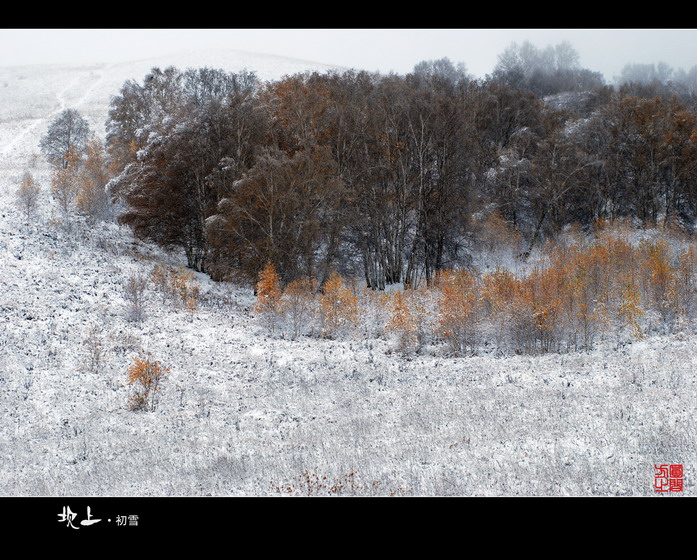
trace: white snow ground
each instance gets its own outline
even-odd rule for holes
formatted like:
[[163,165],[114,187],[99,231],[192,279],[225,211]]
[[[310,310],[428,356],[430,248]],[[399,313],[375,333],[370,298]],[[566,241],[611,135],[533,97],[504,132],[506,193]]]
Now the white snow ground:
[[[270,337],[249,312],[254,296],[247,290],[213,283],[199,274],[205,295],[195,315],[165,303],[150,291],[144,323],[127,322],[123,283],[133,271],[149,272],[155,262],[182,264],[181,258],[133,240],[128,231],[111,223],[92,229],[76,224],[71,232],[61,228],[48,189],[48,167],[39,155],[38,142],[53,117],[65,107],[76,108],[101,134],[110,98],[127,78],[140,80],[152,66],[205,66],[255,70],[266,79],[312,67],[304,63],[237,53],[208,53],[167,60],[162,59],[110,66],[0,68],[0,449],[0,496],[198,496],[275,495],[279,486],[304,494],[308,489],[298,478],[304,471],[342,480],[351,472],[357,485],[343,492],[364,495],[470,496],[653,495],[654,464],[684,464],[686,496],[694,493],[697,348],[695,335],[649,338],[616,350],[605,348],[588,353],[538,356],[447,358],[438,354],[406,358],[392,352],[385,340],[282,340]],[[154,412],[129,411],[126,368],[142,349],[172,368]],[[44,188],[38,219],[29,224],[16,206],[14,193],[24,170],[32,172]],[[90,336],[104,348],[103,365],[94,372],[87,367]]]

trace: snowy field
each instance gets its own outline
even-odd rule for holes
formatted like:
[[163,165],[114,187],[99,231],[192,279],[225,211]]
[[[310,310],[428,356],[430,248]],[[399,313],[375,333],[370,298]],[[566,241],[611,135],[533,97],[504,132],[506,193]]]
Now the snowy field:
[[[393,352],[391,341],[359,337],[336,341],[300,337],[294,341],[275,338],[254,318],[252,291],[214,282],[199,274],[202,293],[196,313],[178,308],[149,290],[142,323],[129,322],[123,284],[134,272],[149,274],[155,264],[182,265],[184,258],[135,241],[127,230],[111,223],[90,228],[76,220],[71,230],[62,227],[49,192],[48,166],[39,154],[38,143],[53,118],[64,108],[76,108],[101,135],[109,101],[127,78],[140,81],[152,66],[205,66],[254,70],[265,79],[319,66],[239,53],[203,55],[109,66],[0,68],[0,449],[0,496],[258,496],[323,492],[336,483],[340,495],[453,496],[652,496],[656,464],[683,464],[685,476],[684,491],[663,496],[694,494],[697,394],[697,336],[651,337],[617,349],[607,346],[588,352],[531,356],[451,358],[437,348],[409,358]],[[138,352],[146,352],[170,368],[154,412],[131,412],[126,371]],[[18,209],[14,194],[24,171],[30,171],[44,188],[37,219],[29,223]]]

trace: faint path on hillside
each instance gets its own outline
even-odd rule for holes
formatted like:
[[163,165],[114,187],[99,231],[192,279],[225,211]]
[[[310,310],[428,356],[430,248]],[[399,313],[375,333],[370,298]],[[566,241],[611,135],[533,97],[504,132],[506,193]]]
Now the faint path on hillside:
[[[68,107],[66,95],[84,76],[77,76],[64,88],[56,94],[59,107],[44,117],[33,119],[15,136],[12,141],[3,147],[0,151],[0,155],[5,156],[9,156],[14,149],[19,145],[21,145],[30,134],[34,134],[39,127],[46,124],[57,115]],[[86,103],[104,79],[105,73],[112,66],[110,65],[98,71],[98,77],[91,84],[82,96],[75,102],[70,104],[73,107],[78,107]],[[38,137],[35,142],[38,144]]]
[[[98,75],[97,79],[93,80],[91,84],[82,96],[76,101],[71,104],[71,108],[76,108],[88,102],[91,98],[94,92],[104,80],[106,72],[114,65],[110,64],[97,71]],[[51,116],[56,115],[68,107],[65,97],[66,92],[70,90],[81,77],[76,77],[68,86],[61,91],[57,93],[57,98],[59,102],[60,108],[53,112]]]
[[46,118],[39,118],[37,119],[33,119],[30,124],[24,127],[12,140],[12,141],[5,145],[0,152],[4,156],[9,156],[15,147],[23,142],[24,138],[34,131],[38,127],[46,121]]

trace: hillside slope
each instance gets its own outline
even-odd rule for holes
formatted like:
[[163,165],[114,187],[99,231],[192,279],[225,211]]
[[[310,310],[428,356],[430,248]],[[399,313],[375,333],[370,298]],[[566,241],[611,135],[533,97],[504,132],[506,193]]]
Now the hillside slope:
[[[109,100],[126,78],[140,79],[153,65],[206,66],[256,70],[265,79],[313,66],[264,57],[236,58],[225,65],[210,54],[121,65],[84,67],[32,67],[0,69],[0,445],[6,451],[0,460],[0,496],[211,496],[324,493],[384,495],[653,495],[654,464],[684,464],[687,495],[695,491],[689,475],[695,468],[697,393],[695,335],[654,337],[617,349],[602,346],[593,352],[528,356],[452,358],[436,351],[406,358],[392,352],[391,341],[361,337],[338,340],[273,338],[254,316],[252,292],[197,276],[202,293],[194,313],[163,299],[151,288],[146,293],[144,321],[130,321],[125,286],[131,275],[149,275],[156,263],[182,266],[181,257],[134,240],[126,229],[109,223],[90,228],[76,220],[70,228],[63,227],[48,193],[48,168],[38,154],[38,141],[53,116],[68,106],[88,117],[94,130],[102,130]],[[128,406],[127,369],[138,353],[146,353],[170,368],[154,412],[132,412]],[[13,195],[25,170],[30,170],[44,188],[37,219],[29,221],[17,210]]]

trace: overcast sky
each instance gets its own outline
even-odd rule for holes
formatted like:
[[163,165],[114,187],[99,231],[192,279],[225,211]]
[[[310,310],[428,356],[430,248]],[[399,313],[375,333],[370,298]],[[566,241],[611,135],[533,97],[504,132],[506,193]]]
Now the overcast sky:
[[53,63],[123,62],[193,50],[225,48],[292,57],[310,61],[373,71],[407,73],[420,61],[448,57],[451,61],[464,63],[471,74],[482,77],[493,70],[499,54],[514,41],[520,43],[527,40],[541,48],[568,40],[579,54],[582,67],[603,73],[608,80],[617,75],[625,64],[666,62],[674,68],[688,69],[697,64],[697,29],[403,29],[294,29],[0,29],[0,66]]

